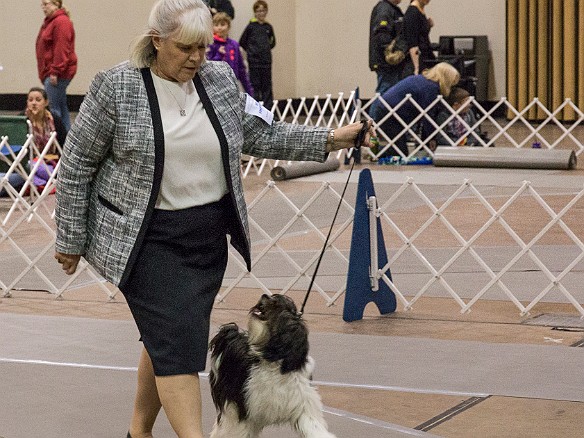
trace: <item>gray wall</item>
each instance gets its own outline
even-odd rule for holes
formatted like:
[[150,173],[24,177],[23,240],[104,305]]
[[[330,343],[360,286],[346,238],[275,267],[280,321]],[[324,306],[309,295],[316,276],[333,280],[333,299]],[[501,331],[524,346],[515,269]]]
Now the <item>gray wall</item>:
[[[369,14],[378,0],[268,0],[269,6],[268,20],[274,25],[277,41],[274,56],[273,76],[275,97],[280,98],[346,93],[359,86],[363,97],[373,96],[375,86],[375,74],[369,71],[367,57]],[[95,73],[127,58],[129,43],[144,28],[153,0],[102,0],[98,2],[86,0],[66,0],[65,5],[70,9],[77,36],[76,42],[79,61],[79,71],[69,88],[69,94],[84,94]],[[430,38],[437,42],[439,35],[488,35],[493,58],[489,88],[490,99],[495,99],[505,95],[505,0],[433,0],[425,9],[435,22]],[[38,85],[34,45],[43,18],[39,0],[5,0],[3,6],[3,19],[0,28],[0,94],[24,93],[32,86]],[[253,0],[232,0],[237,14],[232,26],[231,37],[238,39],[252,14]],[[403,0],[401,5],[404,10],[410,1]]]

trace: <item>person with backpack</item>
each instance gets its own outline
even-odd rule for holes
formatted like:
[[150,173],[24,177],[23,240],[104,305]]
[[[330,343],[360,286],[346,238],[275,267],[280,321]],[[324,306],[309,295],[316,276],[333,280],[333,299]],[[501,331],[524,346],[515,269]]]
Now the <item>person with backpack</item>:
[[401,49],[400,40],[401,29],[404,15],[402,11],[398,6],[401,0],[380,0],[375,6],[372,11],[370,21],[369,48],[369,68],[377,73],[377,83],[376,92],[382,94],[394,85],[400,80],[403,61],[399,61],[399,57],[392,60],[388,63],[385,55],[393,41],[396,41],[394,51]]

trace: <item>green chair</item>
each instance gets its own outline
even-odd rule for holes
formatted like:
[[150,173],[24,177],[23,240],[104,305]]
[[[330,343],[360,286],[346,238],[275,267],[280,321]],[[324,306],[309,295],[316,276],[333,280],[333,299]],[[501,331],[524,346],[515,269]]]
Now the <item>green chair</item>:
[[[13,153],[17,154],[26,141],[29,133],[29,123],[27,120],[26,116],[16,115],[0,115],[0,138],[6,136],[8,137],[8,144]],[[0,151],[0,172],[6,172],[12,162],[12,156],[7,146],[3,145]]]

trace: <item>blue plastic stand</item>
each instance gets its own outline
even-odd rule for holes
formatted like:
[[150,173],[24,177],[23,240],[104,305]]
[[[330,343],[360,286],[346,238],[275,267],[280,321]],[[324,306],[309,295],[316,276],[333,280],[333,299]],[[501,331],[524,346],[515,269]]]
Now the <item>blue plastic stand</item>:
[[[369,169],[365,169],[360,172],[356,202],[349,261],[349,266],[343,314],[344,321],[349,322],[362,319],[365,307],[370,302],[375,302],[381,314],[393,313],[396,309],[396,298],[394,293],[384,281],[380,280],[378,291],[372,291],[369,275],[370,261],[369,216],[367,205],[368,198],[375,195],[371,173]],[[388,260],[380,221],[377,217],[378,259],[378,266],[382,267],[386,265]],[[385,273],[391,280],[391,274],[389,270]]]

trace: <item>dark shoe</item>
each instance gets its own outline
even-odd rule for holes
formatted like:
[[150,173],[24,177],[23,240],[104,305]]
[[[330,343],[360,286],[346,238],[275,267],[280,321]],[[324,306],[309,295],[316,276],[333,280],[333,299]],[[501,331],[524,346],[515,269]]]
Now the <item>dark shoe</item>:
[[126,438],[132,438],[129,432],[128,431],[127,436]]

